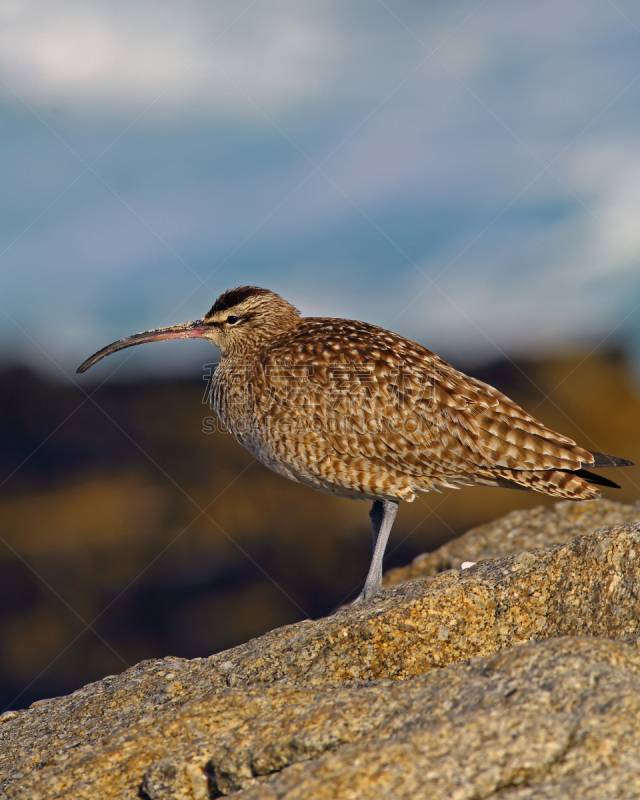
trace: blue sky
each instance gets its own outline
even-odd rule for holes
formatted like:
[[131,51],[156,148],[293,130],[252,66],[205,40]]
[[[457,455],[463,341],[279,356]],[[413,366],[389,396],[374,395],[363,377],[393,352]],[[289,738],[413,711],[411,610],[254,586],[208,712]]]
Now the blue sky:
[[[200,317],[223,289],[248,282],[277,290],[308,315],[351,316],[392,328],[463,364],[493,358],[623,343],[640,364],[640,5],[629,0],[448,2],[228,0],[212,2],[5,0],[0,7],[0,362],[22,361],[60,378],[102,345],[139,330]],[[206,343],[189,341],[135,348],[99,364],[100,375],[194,374],[217,354]]]

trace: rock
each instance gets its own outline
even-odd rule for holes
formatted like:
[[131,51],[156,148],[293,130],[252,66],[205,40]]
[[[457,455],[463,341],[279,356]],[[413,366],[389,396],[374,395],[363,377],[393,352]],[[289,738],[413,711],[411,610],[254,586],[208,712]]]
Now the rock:
[[478,798],[639,797],[640,771],[636,751],[640,722],[640,652],[617,641],[571,638],[525,646],[466,665],[430,672],[411,681],[372,687],[324,691],[321,696],[308,690],[299,698],[280,688],[279,708],[266,710],[230,738],[223,748],[214,749],[208,765],[215,787],[224,792],[239,791],[243,800],[363,798]]
[[[199,799],[231,794],[240,798],[443,798],[640,797],[640,761],[635,755],[640,723],[640,524],[616,524],[566,542],[391,587],[371,601],[343,609],[330,618],[285,627],[208,659],[148,661],[64,697],[37,703],[27,710],[0,716],[0,775],[4,775],[3,798],[96,798]],[[561,503],[550,516],[551,536],[568,527],[569,510]],[[543,535],[540,509],[522,514],[517,524]],[[494,524],[494,535],[502,537],[514,514]],[[613,521],[638,510],[614,506]],[[489,533],[482,527],[483,548],[490,549]]]
[[552,510],[541,506],[528,511],[515,511],[493,522],[476,527],[432,553],[418,555],[409,566],[389,570],[384,577],[384,585],[389,586],[424,577],[432,576],[449,569],[461,569],[465,562],[476,562],[482,559],[511,556],[523,551],[547,547],[553,544],[565,543],[579,535],[592,532],[601,527],[640,521],[640,501],[632,506],[602,499],[595,501],[577,503],[568,501],[557,503]]

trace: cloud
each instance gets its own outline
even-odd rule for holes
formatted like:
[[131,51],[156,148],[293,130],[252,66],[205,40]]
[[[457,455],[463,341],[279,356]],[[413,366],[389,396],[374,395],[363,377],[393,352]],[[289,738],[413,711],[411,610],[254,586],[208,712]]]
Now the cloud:
[[[39,106],[56,107],[101,115],[138,110],[162,96],[159,106],[172,115],[186,108],[199,115],[242,119],[261,116],[249,98],[254,99],[267,114],[278,114],[295,106],[312,107],[319,97],[344,96],[344,77],[351,65],[366,64],[377,51],[388,68],[394,56],[400,56],[399,71],[407,58],[395,48],[384,53],[382,31],[366,25],[366,16],[350,21],[350,14],[341,13],[338,2],[276,3],[175,3],[83,2],[64,0],[55,4],[26,4],[0,31],[0,69],[14,92]],[[369,84],[368,70],[356,69],[354,90],[361,90]]]
[[[640,330],[640,271],[637,264],[640,251],[640,197],[637,191],[640,179],[640,163],[633,140],[621,140],[602,149],[586,143],[574,151],[559,178],[547,177],[549,185],[556,190],[556,200],[570,196],[574,202],[553,222],[547,220],[545,225],[510,226],[508,218],[496,224],[499,229],[475,247],[471,258],[465,257],[463,239],[439,258],[419,264],[425,275],[411,275],[406,295],[415,299],[397,318],[417,332],[420,339],[475,358],[499,357],[503,352],[528,354],[580,345],[619,344],[631,325]],[[567,193],[563,178],[575,189]]]
[[[5,5],[0,32],[0,79],[38,114],[33,117],[0,82],[3,123],[0,252],[2,302],[35,338],[57,348],[57,357],[71,364],[87,349],[144,327],[196,316],[218,290],[241,283],[258,283],[282,291],[309,313],[354,316],[394,328],[437,349],[483,358],[502,350],[524,352],[575,342],[596,342],[629,311],[638,288],[637,270],[640,161],[636,152],[640,81],[636,82],[636,32],[613,6],[587,0],[578,7],[567,0],[529,4],[467,2],[416,4],[401,0],[349,5],[336,0],[284,2],[81,2],[32,3]],[[180,347],[141,359],[170,370],[185,367]],[[0,322],[7,351],[18,346],[7,322]],[[83,166],[101,154],[91,175]],[[214,272],[207,289],[196,280]],[[421,290],[443,271],[435,289]]]

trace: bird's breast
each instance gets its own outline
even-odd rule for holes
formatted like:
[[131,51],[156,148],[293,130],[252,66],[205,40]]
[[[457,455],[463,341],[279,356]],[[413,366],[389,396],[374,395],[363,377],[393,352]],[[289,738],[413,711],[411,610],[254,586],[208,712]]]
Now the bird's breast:
[[283,451],[283,425],[280,423],[278,409],[267,388],[262,385],[263,381],[252,365],[238,363],[229,365],[220,364],[214,373],[210,401],[227,431],[259,460],[271,469],[289,478],[297,479],[288,465],[287,453]]

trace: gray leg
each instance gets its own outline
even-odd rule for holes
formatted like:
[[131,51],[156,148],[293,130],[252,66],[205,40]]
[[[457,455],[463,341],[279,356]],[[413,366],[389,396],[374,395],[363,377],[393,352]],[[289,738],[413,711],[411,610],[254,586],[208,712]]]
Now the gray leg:
[[398,508],[398,501],[375,500],[369,513],[373,524],[374,546],[373,556],[363,590],[354,602],[368,599],[381,590],[382,586],[382,568],[384,555],[387,543]]

